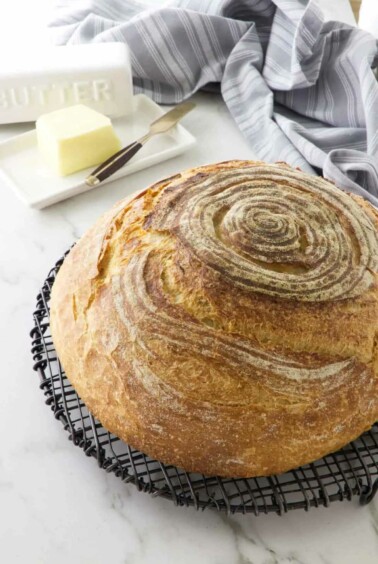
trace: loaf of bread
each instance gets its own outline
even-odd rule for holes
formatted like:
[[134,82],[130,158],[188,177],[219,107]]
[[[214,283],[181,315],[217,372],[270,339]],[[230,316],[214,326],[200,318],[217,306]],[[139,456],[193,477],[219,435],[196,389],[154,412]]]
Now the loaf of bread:
[[130,199],[119,202],[90,229],[69,253],[53,285],[51,304],[51,329],[56,348],[67,376],[83,400],[104,427],[134,447],[159,460],[209,475],[244,477],[277,473],[308,463],[349,443],[378,420],[378,287],[378,213],[361,198],[347,194],[322,178],[307,175],[282,163],[232,161],[192,169],[159,182]]

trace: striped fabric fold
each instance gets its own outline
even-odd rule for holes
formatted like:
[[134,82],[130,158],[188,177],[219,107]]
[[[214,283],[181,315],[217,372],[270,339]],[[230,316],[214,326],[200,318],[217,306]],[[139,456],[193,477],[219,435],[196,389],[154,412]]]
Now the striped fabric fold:
[[115,41],[127,42],[131,52],[135,92],[144,92],[160,104],[175,104],[189,97],[197,90],[218,84],[224,100],[237,124],[259,157],[268,162],[283,160],[308,172],[321,173],[342,188],[362,195],[378,206],[378,85],[374,71],[378,63],[378,43],[369,33],[340,22],[325,22],[316,0],[177,0],[161,7],[154,7],[130,0],[57,0],[51,28],[57,44]]

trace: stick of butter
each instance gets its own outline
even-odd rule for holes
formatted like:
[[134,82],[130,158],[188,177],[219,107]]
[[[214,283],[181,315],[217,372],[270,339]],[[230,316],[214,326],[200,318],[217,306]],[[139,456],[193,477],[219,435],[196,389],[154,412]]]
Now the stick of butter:
[[84,105],[79,104],[43,115],[36,121],[37,140],[40,153],[45,162],[59,175],[64,176],[101,163],[122,148],[120,141],[115,133],[109,118],[94,110]]

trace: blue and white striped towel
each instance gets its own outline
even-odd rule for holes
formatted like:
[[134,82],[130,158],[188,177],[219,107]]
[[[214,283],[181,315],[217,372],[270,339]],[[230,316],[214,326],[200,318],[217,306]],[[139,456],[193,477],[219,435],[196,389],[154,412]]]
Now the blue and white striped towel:
[[306,171],[322,173],[342,188],[361,194],[378,204],[378,84],[372,69],[378,65],[378,43],[369,33],[340,22],[325,22],[316,0],[180,0],[155,9],[138,2],[126,0],[58,0],[52,28],[58,44],[89,42],[126,41],[131,51],[135,91],[146,93],[159,103],[175,104],[199,89],[208,86],[219,88],[226,104],[239,127],[261,159],[268,161],[283,160]]

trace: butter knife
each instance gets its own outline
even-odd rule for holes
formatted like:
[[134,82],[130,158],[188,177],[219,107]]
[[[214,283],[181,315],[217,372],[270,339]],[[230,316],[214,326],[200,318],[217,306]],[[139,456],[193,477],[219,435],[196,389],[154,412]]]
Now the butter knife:
[[167,132],[181,120],[183,116],[193,109],[196,105],[192,102],[185,102],[175,107],[150,124],[149,131],[143,136],[113,155],[101,164],[85,179],[85,183],[89,186],[93,187],[98,185],[103,181],[108,178],[123,166],[146,144],[149,139],[155,135]]

